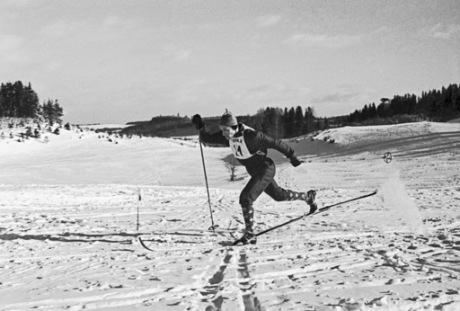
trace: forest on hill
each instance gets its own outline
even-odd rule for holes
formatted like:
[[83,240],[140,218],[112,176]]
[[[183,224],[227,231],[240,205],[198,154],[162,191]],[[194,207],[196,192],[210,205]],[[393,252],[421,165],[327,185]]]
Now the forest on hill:
[[377,106],[373,103],[365,106],[349,115],[346,120],[347,125],[389,124],[418,121],[428,119],[433,121],[444,122],[460,117],[460,85],[451,83],[448,87],[444,87],[440,90],[432,90],[423,92],[419,98],[415,94],[395,95],[392,99],[384,98],[381,99],[381,103]]
[[[303,108],[301,106],[286,108],[268,107],[260,110],[254,115],[237,116],[239,121],[255,129],[276,138],[286,138],[295,137],[332,127],[371,125],[394,124],[429,120],[443,122],[460,117],[460,87],[456,84],[452,84],[439,90],[432,90],[424,92],[418,98],[415,94],[395,95],[392,99],[382,98],[379,106],[374,103],[368,104],[348,115],[331,117],[317,117],[312,107]],[[122,133],[130,135],[157,136],[163,137],[178,136],[187,136],[196,134],[196,130],[193,126],[189,117],[175,116],[157,116],[148,121],[143,121],[128,123],[130,126],[122,130]],[[218,131],[219,116],[203,119],[210,131]]]
[[13,83],[2,83],[0,87],[0,118],[16,118],[39,119],[52,125],[56,123],[62,124],[62,118],[64,114],[63,109],[58,102],[58,100],[49,99],[40,104],[38,95],[32,88],[30,83],[26,86],[20,81]]
[[[309,107],[304,111],[300,106],[283,109],[269,107],[265,109],[261,109],[254,115],[249,115],[237,116],[238,121],[243,123],[255,129],[263,132],[276,138],[292,137],[301,135],[304,133],[308,133],[321,128],[320,120],[314,117],[313,109]],[[191,123],[191,119],[187,116],[183,117],[179,116],[160,116],[152,118],[150,121],[142,122],[131,122],[132,126],[125,128],[121,132],[126,135],[161,136],[167,137],[172,136],[188,136],[197,134],[197,131]],[[211,117],[209,118],[204,118],[207,128],[212,132],[219,130],[219,123],[220,117]]]
[[[348,115],[331,117],[318,117],[312,107],[301,107],[303,106],[281,108],[277,107],[268,107],[260,109],[253,115],[245,115],[237,116],[239,121],[257,130],[279,139],[295,137],[332,127],[391,124],[414,122],[425,120],[444,122],[460,117],[460,86],[456,84],[451,84],[438,90],[424,91],[419,97],[414,94],[396,95],[392,99],[382,98],[377,106],[375,103],[368,104]],[[49,99],[40,104],[38,95],[32,88],[31,84],[25,85],[20,81],[0,84],[0,118],[26,118],[40,120],[51,125],[55,123],[61,124],[64,113],[62,108],[57,100]],[[178,116],[157,116],[148,121],[129,122],[127,127],[119,131],[123,134],[132,135],[170,137],[196,135],[196,130],[187,116]],[[204,119],[210,131],[218,131],[219,116]]]

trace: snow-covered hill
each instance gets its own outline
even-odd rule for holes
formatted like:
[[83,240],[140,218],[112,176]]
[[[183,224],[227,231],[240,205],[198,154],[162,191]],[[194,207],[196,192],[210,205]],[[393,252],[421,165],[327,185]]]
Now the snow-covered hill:
[[368,126],[344,127],[322,131],[315,139],[333,142],[344,145],[351,145],[380,142],[385,142],[397,139],[404,139],[413,138],[429,134],[455,132],[460,130],[460,124],[427,122],[409,123],[385,126]]
[[[211,224],[199,147],[194,140],[107,137],[92,131],[62,130],[60,135],[50,134],[47,144],[33,139],[22,142],[7,138],[0,140],[0,310],[380,310],[460,310],[460,211],[460,124],[423,123],[381,127],[341,128],[321,133],[313,139],[289,142],[306,163],[296,169],[277,155],[278,169],[276,178],[280,185],[299,190],[318,189],[318,203],[323,206],[378,190],[378,195],[338,207],[263,235],[256,246],[232,247],[222,246],[243,228],[238,193],[249,179],[241,167],[237,169],[237,182],[229,182],[230,173],[222,160],[230,151],[225,148],[204,148],[214,221],[218,227],[214,235],[208,229]],[[303,214],[307,206],[301,202],[274,202],[264,194],[255,204],[257,230],[261,230]],[[141,247],[137,239],[141,235],[155,252],[148,252]],[[381,157],[389,150],[395,158],[389,165]]]

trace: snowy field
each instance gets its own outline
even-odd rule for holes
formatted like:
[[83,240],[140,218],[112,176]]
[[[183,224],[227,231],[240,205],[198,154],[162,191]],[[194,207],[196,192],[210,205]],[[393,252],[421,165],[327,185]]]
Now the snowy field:
[[[194,140],[162,139],[158,138],[106,139],[91,131],[61,131],[61,135],[49,135],[49,143],[32,139],[21,143],[9,138],[0,141],[0,310],[283,310],[460,310],[460,124],[423,123],[390,126],[331,129],[311,138],[290,142],[305,163],[296,169],[277,155],[278,169],[276,179],[280,185],[297,190],[317,189],[320,207],[379,190],[377,195],[341,206],[278,229],[260,237],[257,245],[238,247],[224,246],[231,238],[230,232],[239,235],[243,227],[238,195],[248,178],[241,166],[236,171],[237,181],[229,182],[230,173],[222,160],[230,151],[225,148],[204,148],[216,234],[208,230],[211,223],[199,147]],[[309,209],[303,202],[274,202],[264,194],[255,204],[255,220],[259,231],[301,215]],[[381,157],[386,152],[392,152],[394,159],[386,164]],[[139,235],[154,252],[141,247],[138,240]]]

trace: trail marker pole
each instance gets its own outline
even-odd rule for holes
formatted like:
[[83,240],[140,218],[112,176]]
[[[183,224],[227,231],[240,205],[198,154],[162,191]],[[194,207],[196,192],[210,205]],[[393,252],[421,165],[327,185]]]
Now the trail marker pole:
[[137,224],[136,228],[138,232],[139,231],[140,223],[139,219],[140,207],[140,202],[142,199],[141,190],[142,189],[138,188],[138,194],[137,211]]

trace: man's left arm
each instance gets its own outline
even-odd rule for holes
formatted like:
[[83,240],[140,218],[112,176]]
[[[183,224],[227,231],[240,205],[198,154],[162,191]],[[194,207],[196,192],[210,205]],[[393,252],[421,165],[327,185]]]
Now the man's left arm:
[[290,159],[291,163],[295,167],[300,165],[301,163],[296,156],[295,157],[294,151],[291,147],[282,141],[278,139],[275,139],[261,132],[258,132],[255,138],[260,146],[264,149],[274,149],[283,154],[289,159]]

